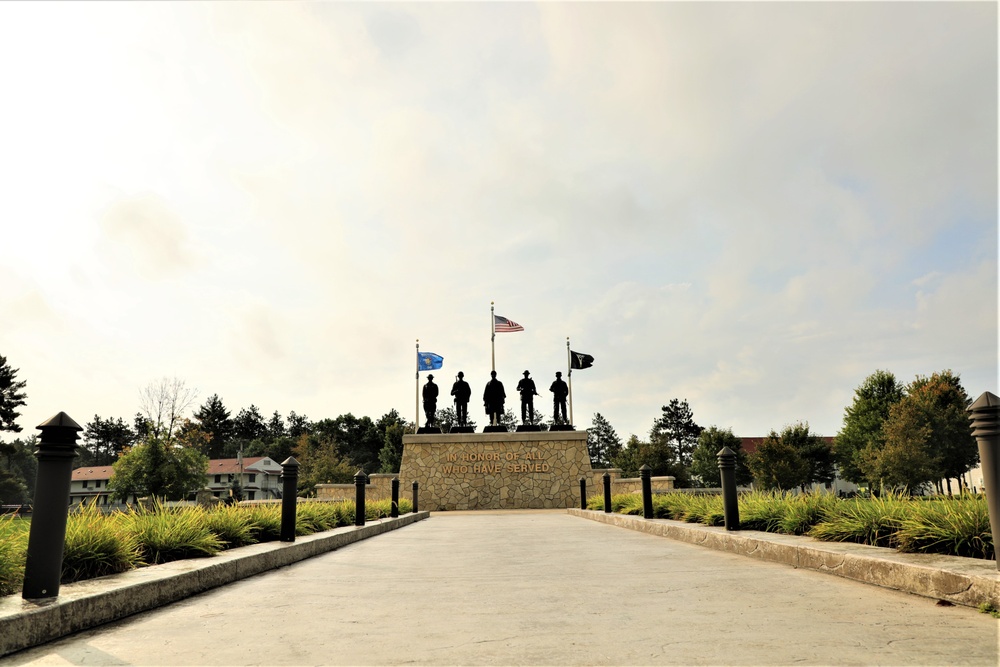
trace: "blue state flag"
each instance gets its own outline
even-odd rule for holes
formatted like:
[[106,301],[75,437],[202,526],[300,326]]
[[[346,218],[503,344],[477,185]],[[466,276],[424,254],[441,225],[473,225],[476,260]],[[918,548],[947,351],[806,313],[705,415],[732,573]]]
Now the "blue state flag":
[[443,357],[439,355],[429,352],[418,352],[417,357],[417,365],[418,371],[422,371],[433,370],[442,368],[443,362]]

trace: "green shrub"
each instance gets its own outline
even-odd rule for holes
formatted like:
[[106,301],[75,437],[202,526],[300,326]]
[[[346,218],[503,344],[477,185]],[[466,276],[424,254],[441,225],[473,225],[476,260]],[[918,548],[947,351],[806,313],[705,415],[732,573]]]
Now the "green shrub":
[[135,536],[123,529],[119,514],[108,516],[103,514],[95,504],[88,504],[77,511],[71,512],[67,519],[66,533],[61,578],[63,584],[123,572],[134,568],[142,562]]
[[677,494],[685,496],[684,506],[678,508],[682,513],[681,520],[690,523],[699,523],[712,526],[724,525],[724,515],[722,497],[711,495],[699,495]]
[[986,496],[967,494],[956,498],[935,500],[922,503],[913,503],[908,514],[901,519],[897,537],[899,550],[909,552],[928,552],[987,559],[996,558],[990,527]]
[[134,536],[138,543],[143,562],[149,564],[157,564],[182,559],[213,556],[223,548],[223,541],[208,528],[205,518],[205,511],[199,507],[192,507],[179,510],[170,510],[159,505],[151,510],[133,510],[126,514],[121,515],[121,520],[127,531]]

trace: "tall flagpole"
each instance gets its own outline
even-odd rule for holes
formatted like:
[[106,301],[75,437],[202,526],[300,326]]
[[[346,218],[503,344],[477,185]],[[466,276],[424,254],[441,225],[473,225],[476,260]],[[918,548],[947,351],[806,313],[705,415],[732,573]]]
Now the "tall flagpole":
[[494,302],[491,300],[491,314],[490,318],[491,322],[491,370],[495,372],[495,325],[494,306]]
[[572,385],[572,369],[570,345],[570,340],[567,336],[567,355],[568,381],[569,399],[569,421],[570,425],[574,424],[573,419]]
[[419,371],[420,367],[419,360],[419,339],[416,339],[416,370],[415,377],[416,375],[415,388],[415,405],[416,417],[415,424],[417,429],[419,429],[420,417],[419,392]]

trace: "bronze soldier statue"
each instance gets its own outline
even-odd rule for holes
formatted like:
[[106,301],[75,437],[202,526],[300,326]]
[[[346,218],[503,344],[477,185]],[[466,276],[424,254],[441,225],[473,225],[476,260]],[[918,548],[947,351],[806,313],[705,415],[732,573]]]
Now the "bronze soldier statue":
[[436,403],[438,395],[438,387],[433,381],[433,374],[427,375],[427,382],[422,390],[423,406],[426,418],[426,427],[432,427],[435,423]]
[[503,385],[500,381],[496,379],[496,371],[491,371],[491,380],[487,383],[483,397],[487,416],[489,414],[491,426],[500,424],[504,409],[505,393]]
[[516,388],[520,394],[521,404],[521,416],[522,424],[526,424],[533,423],[534,410],[533,407],[533,398],[537,393],[535,384],[529,376],[529,371],[525,370],[523,374],[525,376],[519,382]]
[[469,384],[463,380],[465,374],[459,370],[456,380],[453,385],[451,392],[455,402],[458,425],[464,427],[467,423],[467,406],[471,396],[471,388]]
[[[550,385],[550,390],[553,394],[553,419],[555,423],[567,423],[566,402],[568,394],[568,386],[561,378],[561,372],[556,372],[556,380]],[[560,422],[560,410],[562,418]]]

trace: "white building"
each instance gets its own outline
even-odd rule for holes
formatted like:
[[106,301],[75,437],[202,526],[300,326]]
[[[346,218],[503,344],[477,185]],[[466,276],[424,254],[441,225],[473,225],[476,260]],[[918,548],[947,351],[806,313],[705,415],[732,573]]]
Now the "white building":
[[[210,489],[216,498],[227,498],[234,483],[238,478],[245,500],[281,498],[281,465],[268,457],[250,457],[242,459],[220,459],[210,460],[206,480],[206,488]],[[112,506],[121,504],[111,497],[107,484],[113,475],[113,466],[85,466],[73,470],[71,480],[70,505],[96,500],[99,506]],[[134,503],[136,499],[130,496],[128,503]]]

